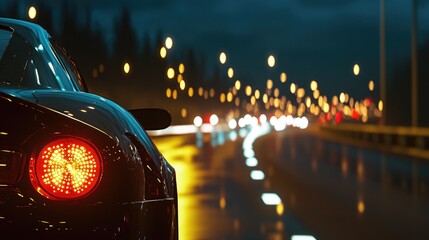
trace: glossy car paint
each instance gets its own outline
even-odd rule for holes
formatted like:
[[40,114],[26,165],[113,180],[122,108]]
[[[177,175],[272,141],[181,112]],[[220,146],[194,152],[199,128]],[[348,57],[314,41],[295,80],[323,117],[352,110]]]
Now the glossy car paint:
[[[82,79],[76,80],[69,77],[61,62],[52,50],[50,36],[38,25],[20,21],[0,18],[0,29],[10,29],[22,38],[28,46],[29,55],[40,61],[39,68],[54,77],[59,83],[57,89],[31,88],[8,84],[8,80],[0,76],[0,145],[0,239],[32,238],[35,236],[43,238],[66,238],[141,239],[177,239],[177,197],[175,172],[155,146],[137,121],[129,112],[110,100],[86,92],[86,86]],[[29,162],[36,157],[47,142],[64,137],[71,137],[84,140],[97,148],[101,156],[103,168],[100,180],[94,190],[84,197],[73,200],[53,200],[39,194],[33,187],[29,178]],[[16,73],[22,71],[14,69]]]

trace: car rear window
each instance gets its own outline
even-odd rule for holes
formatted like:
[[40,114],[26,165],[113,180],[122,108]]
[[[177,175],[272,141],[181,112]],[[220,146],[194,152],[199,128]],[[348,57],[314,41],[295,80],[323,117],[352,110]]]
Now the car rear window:
[[11,30],[5,29],[1,29],[0,27],[0,62],[8,45],[13,32]]
[[55,74],[52,64],[43,54],[45,54],[42,47],[37,48],[31,47],[28,42],[13,30],[3,26],[0,26],[0,89],[5,88],[36,89],[74,89],[73,87],[65,84],[61,85],[61,78]]

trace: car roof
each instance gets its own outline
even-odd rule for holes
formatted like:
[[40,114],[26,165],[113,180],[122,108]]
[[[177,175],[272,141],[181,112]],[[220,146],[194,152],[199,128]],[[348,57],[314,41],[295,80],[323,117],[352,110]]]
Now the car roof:
[[39,25],[29,22],[21,20],[6,18],[1,18],[0,16],[0,26],[8,27],[12,29],[16,34],[20,35],[26,39],[30,45],[34,46],[38,46],[41,42],[42,41],[48,41],[49,35],[46,30]]

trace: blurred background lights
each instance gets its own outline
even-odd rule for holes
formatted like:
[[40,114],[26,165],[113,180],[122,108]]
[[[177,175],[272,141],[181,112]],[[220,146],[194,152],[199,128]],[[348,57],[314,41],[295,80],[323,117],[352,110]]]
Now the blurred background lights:
[[238,90],[240,90],[241,86],[241,82],[238,80],[236,80],[235,84],[235,88]]
[[254,180],[263,180],[265,177],[265,175],[263,171],[259,170],[252,170],[250,174],[251,178]]
[[259,118],[259,120],[261,123],[262,124],[266,123],[267,121],[267,116],[265,114],[261,114]]
[[287,81],[287,74],[284,72],[282,72],[280,76],[280,80],[283,84],[284,83]]
[[216,114],[212,114],[210,117],[210,124],[214,125],[213,126],[218,124],[219,123],[219,119],[217,115]]
[[345,103],[346,99],[346,95],[342,92],[340,95],[339,99],[341,103]]
[[186,108],[182,108],[181,113],[182,118],[186,118],[187,116],[187,109]]
[[37,11],[35,7],[33,6],[31,6],[28,10],[28,17],[31,19],[35,19],[36,15],[37,15]]
[[130,65],[127,61],[123,66],[123,70],[127,75],[130,71]]
[[264,203],[264,204],[269,205],[277,205],[281,203],[281,200],[279,196],[275,193],[263,193],[261,197]]
[[173,41],[171,37],[167,37],[165,41],[165,46],[167,49],[171,49],[173,45]]
[[203,123],[203,119],[199,116],[196,116],[193,121],[193,122],[196,127],[200,127]]
[[232,102],[233,98],[233,94],[230,92],[228,92],[227,97],[228,98],[226,98],[228,102]]
[[293,94],[295,94],[297,88],[295,83],[292,83],[290,86],[290,92]]
[[251,167],[256,167],[258,164],[258,160],[256,158],[252,157],[248,158],[246,160],[246,166]]
[[168,80],[169,79],[173,79],[175,75],[175,72],[173,68],[168,68],[167,73]]
[[180,83],[183,79],[183,75],[179,73],[177,77],[177,82]]
[[259,99],[260,97],[260,91],[259,90],[255,90],[254,94],[256,95],[254,95],[256,99]]
[[230,129],[235,129],[237,126],[237,121],[235,119],[231,119],[228,121],[228,125]]
[[172,96],[172,92],[170,88],[167,88],[166,91],[166,97],[169,98]]
[[255,154],[253,150],[254,149],[248,148],[244,150],[243,154],[246,158],[250,158],[255,156]]
[[268,90],[269,89],[272,89],[273,87],[273,82],[270,78],[269,80],[268,78],[266,86]]
[[361,200],[359,200],[357,207],[358,212],[361,214],[363,214],[365,211],[365,205],[363,201]]
[[379,111],[383,111],[383,102],[381,99],[378,104],[378,107]]
[[234,74],[234,72],[233,68],[229,68],[228,71],[228,76],[229,78],[233,78]]
[[369,84],[368,86],[370,91],[373,91],[374,89],[374,82],[375,81],[371,80],[370,79]]
[[252,94],[252,87],[250,86],[246,86],[246,87],[245,91],[247,96],[253,95]]
[[167,54],[167,49],[165,47],[161,47],[160,52],[160,57],[162,58],[166,58]]
[[186,83],[183,79],[180,83],[180,89],[183,90],[186,88]]
[[309,235],[292,235],[291,238],[291,240],[315,240],[317,239],[313,236]]
[[185,71],[185,66],[182,62],[180,65],[179,63],[179,69],[178,69],[180,74],[183,74]]
[[226,101],[226,97],[225,93],[221,93],[219,97],[220,102],[223,103]]
[[282,216],[284,212],[284,207],[283,203],[279,203],[276,207],[276,211],[278,215],[278,216]]
[[360,72],[360,66],[357,64],[355,64],[353,68],[353,72],[355,76],[358,76]]
[[225,64],[226,63],[227,57],[225,53],[223,52],[221,52],[219,58],[219,60],[221,64]]
[[271,54],[268,58],[267,63],[268,61],[268,66],[270,67],[274,67],[276,62],[275,57],[272,55]]
[[317,90],[318,86],[317,82],[314,80],[312,82],[311,80],[310,87],[312,91],[313,91]]

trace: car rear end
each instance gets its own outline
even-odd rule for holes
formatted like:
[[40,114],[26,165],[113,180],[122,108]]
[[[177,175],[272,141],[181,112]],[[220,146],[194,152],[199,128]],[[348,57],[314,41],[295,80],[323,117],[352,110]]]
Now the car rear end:
[[[70,236],[81,235],[86,238],[90,235],[114,237],[127,235],[131,226],[127,223],[133,210],[131,205],[127,205],[131,199],[142,199],[143,193],[143,169],[134,171],[135,179],[120,177],[130,173],[126,169],[131,165],[111,162],[126,157],[117,144],[115,140],[94,128],[28,102],[5,94],[0,94],[0,172],[0,226],[2,237],[7,236],[11,238],[20,237],[31,237],[35,234],[41,236]],[[138,184],[142,188],[139,194],[130,194]],[[126,185],[130,186],[129,190],[123,189]]]

